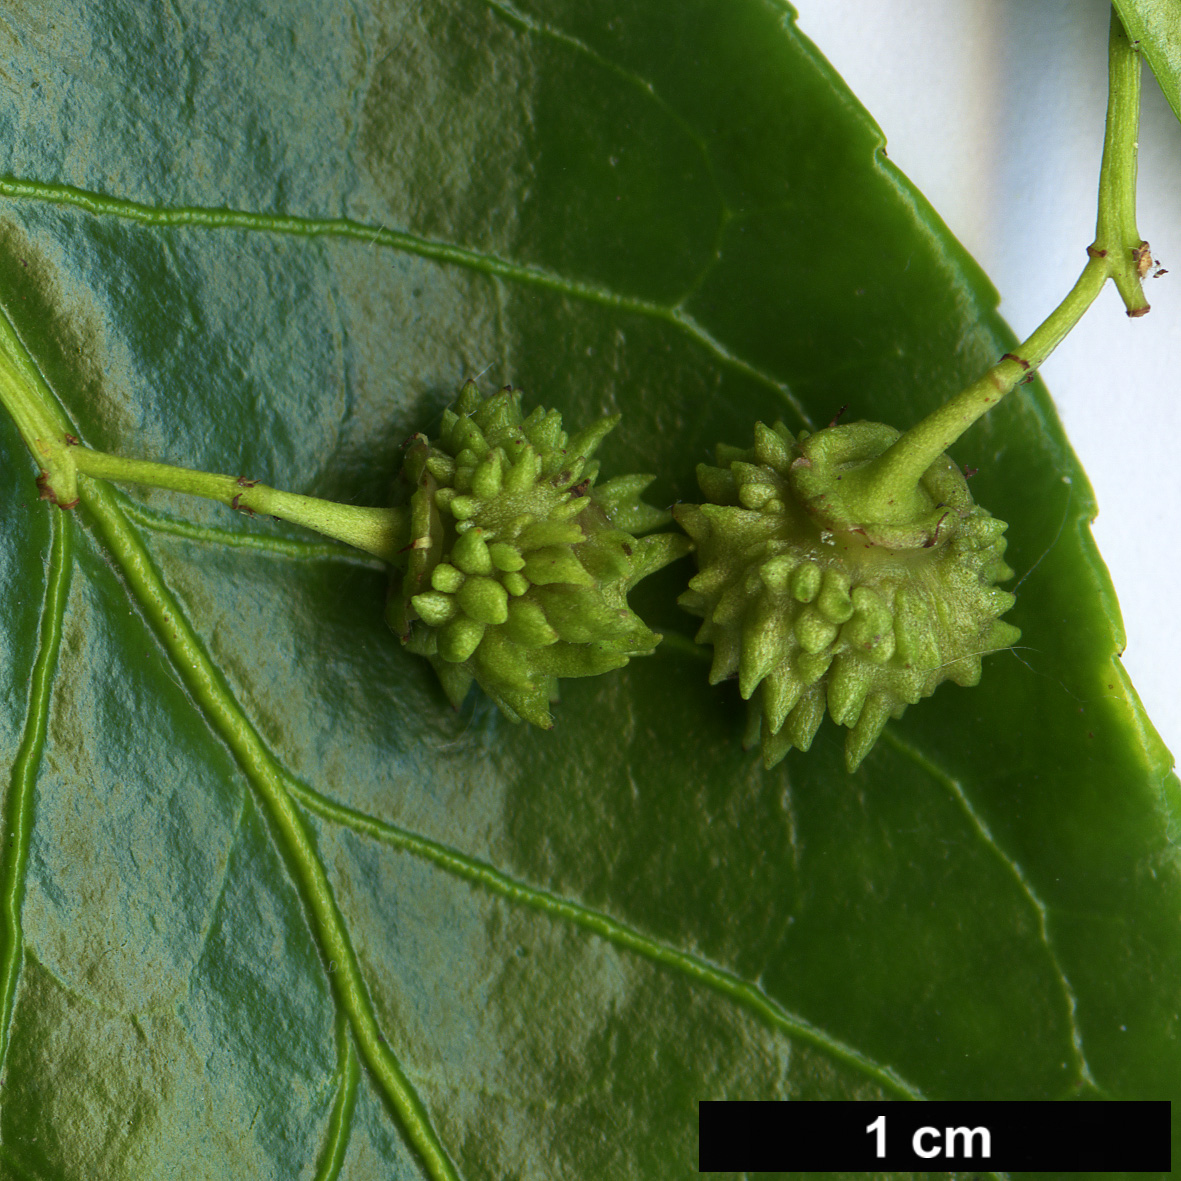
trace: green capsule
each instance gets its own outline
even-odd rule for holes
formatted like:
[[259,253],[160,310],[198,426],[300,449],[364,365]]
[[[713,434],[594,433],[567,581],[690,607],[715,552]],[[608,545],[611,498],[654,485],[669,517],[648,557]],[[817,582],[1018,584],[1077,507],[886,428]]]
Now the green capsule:
[[573,435],[569,438],[566,449],[569,454],[585,460],[591,457],[608,433],[618,425],[622,417],[619,413],[601,419]]
[[739,662],[740,695],[748,700],[766,676],[783,661],[785,651],[789,650],[792,628],[790,615],[781,609],[777,600],[764,595],[757,607],[750,612],[742,632],[741,655]]
[[558,412],[539,408],[524,417],[519,393],[507,388],[484,400],[470,382],[444,416],[441,437],[435,444],[418,435],[407,444],[400,488],[409,499],[412,542],[397,569],[387,617],[406,648],[431,659],[449,700],[458,706],[475,680],[509,719],[549,727],[558,678],[606,672],[652,651],[659,640],[628,607],[627,594],[640,579],[690,550],[690,542],[673,534],[636,538],[635,533],[667,522],[668,515],[638,500],[651,476],[622,476],[597,490],[598,464],[591,456],[619,418],[609,416],[568,437]]
[[695,543],[698,569],[678,603],[703,620],[696,641],[713,646],[711,684],[738,676],[738,692],[750,702],[747,738],[762,743],[765,766],[772,767],[793,747],[806,751],[826,709],[837,723],[849,728],[845,758],[850,772],[861,763],[886,723],[948,679],[967,686],[980,679],[982,654],[1014,644],[1020,632],[997,618],[1012,607],[1013,595],[995,585],[1013,574],[1003,560],[1005,526],[973,503],[959,469],[944,456],[930,466],[914,494],[894,493],[862,518],[857,465],[871,463],[896,441],[900,433],[880,424],[856,423],[793,436],[782,424],[756,426],[753,449],[718,446],[716,466],[701,465],[697,472],[706,503],[676,505],[673,514]]
[[465,416],[458,419],[453,430],[449,441],[453,454],[458,457],[465,451],[470,451],[477,460],[483,457],[489,450],[488,443],[479,427],[469,418]]
[[450,482],[454,477],[456,470],[456,463],[452,458],[436,451],[430,455],[426,462],[426,468],[441,482]]
[[830,715],[840,725],[851,726],[856,723],[867,695],[873,684],[872,668],[851,652],[844,652],[834,660],[827,681],[827,704]]
[[524,429],[531,442],[544,457],[543,468],[554,462],[560,463],[565,436],[563,432],[561,415],[555,410],[545,411],[538,408],[525,420]]
[[738,497],[740,504],[749,509],[760,509],[776,498],[776,489],[773,485],[765,483],[743,483],[738,486]]
[[779,555],[762,564],[759,569],[759,574],[764,586],[773,591],[785,591],[788,587],[790,578],[795,566],[795,560],[790,555]]
[[789,714],[784,726],[784,730],[795,748],[805,752],[809,749],[825,713],[825,697],[820,687],[813,687],[801,699]]
[[592,644],[557,644],[536,651],[535,659],[538,666],[558,678],[594,676],[623,667],[628,661],[628,655],[600,648]]
[[737,482],[729,470],[700,463],[697,467],[697,480],[703,492],[712,503],[728,505],[739,503],[739,491]]
[[847,771],[854,773],[876,742],[891,713],[891,703],[887,694],[878,692],[867,699],[854,728],[847,738],[845,751]]
[[596,488],[594,498],[602,507],[614,527],[634,534],[644,533],[667,524],[671,519],[671,513],[656,508],[641,501],[640,496],[655,480],[655,476],[638,474],[612,478]]
[[589,587],[569,585],[552,585],[535,588],[533,593],[537,602],[543,607],[546,618],[562,639],[571,643],[601,642],[614,638],[629,615],[614,609]]
[[715,685],[731,678],[738,672],[741,655],[741,633],[727,629],[715,635],[703,629],[696,637],[697,643],[712,643],[714,652],[708,683]]

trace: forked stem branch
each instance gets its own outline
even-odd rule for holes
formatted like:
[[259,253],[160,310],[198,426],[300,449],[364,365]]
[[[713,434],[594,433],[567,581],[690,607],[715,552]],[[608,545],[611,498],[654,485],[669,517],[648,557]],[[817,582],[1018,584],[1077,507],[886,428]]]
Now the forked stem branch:
[[1080,320],[1109,278],[1113,280],[1132,318],[1150,310],[1140,282],[1152,257],[1136,226],[1135,210],[1141,62],[1113,8],[1109,38],[1109,91],[1104,149],[1100,173],[1096,237],[1083,272],[1063,301],[1013,354],[1008,354],[976,381],[909,430],[875,460],[847,476],[848,492],[873,513],[875,506],[893,505],[896,513],[915,501],[921,475],[971,426],[1017,386],[1032,375]]

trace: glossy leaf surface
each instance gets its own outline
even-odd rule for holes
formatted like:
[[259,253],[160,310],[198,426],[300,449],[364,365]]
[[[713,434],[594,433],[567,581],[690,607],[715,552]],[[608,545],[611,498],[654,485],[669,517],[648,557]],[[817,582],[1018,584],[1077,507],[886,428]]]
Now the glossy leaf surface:
[[1176,0],[1113,0],[1133,44],[1137,45],[1156,77],[1174,113],[1181,119],[1181,4]]
[[[661,572],[632,597],[649,624],[671,632],[659,653],[610,676],[567,684],[553,733],[511,726],[477,695],[452,713],[427,664],[403,652],[381,620],[387,579],[377,566],[274,524],[172,496],[89,487],[70,515],[36,501],[35,467],[9,420],[0,421],[2,747],[14,768],[5,783],[4,1074],[0,1167],[14,1177],[672,1178],[694,1176],[699,1097],[1168,1097],[1181,1079],[1178,783],[1121,670],[1119,612],[1086,528],[1095,506],[1042,388],[1025,386],[955,448],[980,501],[1009,524],[1023,647],[989,658],[979,689],[947,687],[896,722],[853,777],[834,726],[769,774],[741,747],[742,713],[734,686],[709,687],[690,619],[673,605],[689,563]],[[247,475],[316,496],[383,504],[408,434],[432,428],[463,378],[520,386],[576,426],[620,409],[624,422],[600,449],[605,474],[654,471],[654,503],[697,498],[693,470],[719,440],[748,445],[755,420],[824,425],[848,402],[849,416],[909,425],[1012,347],[988,282],[880,151],[881,135],[779,5],[758,0],[427,5],[261,0],[226,17],[204,4],[107,3],[19,6],[6,20],[12,65],[0,88],[0,290],[4,309],[75,433],[93,447]]]

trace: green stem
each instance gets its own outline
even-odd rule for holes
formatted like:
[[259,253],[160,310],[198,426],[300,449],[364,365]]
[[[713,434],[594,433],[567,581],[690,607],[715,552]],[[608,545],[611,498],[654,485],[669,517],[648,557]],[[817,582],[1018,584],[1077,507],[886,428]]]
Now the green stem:
[[1140,284],[1151,259],[1148,244],[1142,240],[1136,224],[1137,152],[1141,89],[1141,59],[1131,44],[1116,11],[1112,9],[1109,43],[1109,95],[1104,150],[1100,173],[1096,239],[1089,253],[1104,258],[1115,285],[1123,299],[1130,317],[1145,315],[1150,309]]
[[67,459],[66,424],[54,411],[52,396],[7,317],[0,312],[0,402],[8,411],[35,460],[52,483],[50,494],[63,506],[71,506],[78,500],[73,464]]
[[1141,316],[1150,309],[1141,289],[1142,266],[1149,257],[1147,244],[1141,240],[1135,221],[1136,158],[1140,100],[1140,60],[1113,8],[1109,40],[1109,94],[1104,149],[1100,173],[1096,240],[1088,250],[1089,260],[1071,291],[1029,338],[976,381],[908,431],[874,461],[847,476],[845,496],[871,513],[882,505],[894,505],[893,515],[904,515],[916,501],[918,481],[926,470],[972,425],[1018,385],[1033,374],[1087,311],[1109,277],[1113,279],[1131,316]]
[[6,316],[0,313],[0,404],[8,410],[32,455],[42,469],[42,495],[65,509],[77,503],[77,473],[116,481],[144,484],[210,498],[239,510],[265,513],[330,536],[393,563],[409,540],[409,522],[406,510],[346,505],[280,491],[244,478],[207,473],[158,463],[126,459],[79,446],[68,433],[68,423],[55,411],[53,397]]
[[211,499],[238,510],[262,513],[311,529],[394,563],[409,539],[408,515],[404,509],[353,506],[281,491],[243,477],[215,474],[159,463],[124,458],[78,446],[67,450],[75,470],[88,476],[167,489]]

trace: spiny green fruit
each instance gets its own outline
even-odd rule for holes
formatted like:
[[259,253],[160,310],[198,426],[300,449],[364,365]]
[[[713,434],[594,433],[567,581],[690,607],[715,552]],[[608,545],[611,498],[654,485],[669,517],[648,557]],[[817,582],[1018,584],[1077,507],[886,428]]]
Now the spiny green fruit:
[[674,516],[696,543],[699,570],[678,602],[705,621],[696,640],[714,646],[711,684],[737,675],[742,698],[752,701],[746,745],[761,741],[765,766],[774,767],[793,746],[807,751],[827,709],[835,721],[851,729],[846,742],[846,765],[852,773],[870,751],[885,724],[948,679],[965,686],[979,682],[982,655],[1013,645],[1021,633],[998,618],[1013,605],[1014,596],[994,585],[1014,574],[1003,560],[1005,524],[974,503],[961,470],[944,454],[926,470],[908,498],[876,504],[856,479],[901,436],[891,426],[862,422],[794,436],[782,423],[756,425],[754,448],[717,447],[717,466],[698,465],[698,481],[709,504],[675,506]]
[[634,536],[668,522],[670,516],[638,500],[653,476],[621,476],[595,487],[599,465],[590,458],[620,416],[605,417],[575,435],[566,435],[559,412],[537,408],[524,417],[520,392],[507,388],[483,401],[470,381],[452,408],[444,412],[440,436],[433,444],[419,434],[408,443],[402,472],[404,493],[409,493],[411,530],[405,569],[395,573],[386,619],[408,648],[430,659],[451,702],[458,707],[475,679],[510,719],[549,728],[559,678],[593,675],[623,666],[631,656],[651,654],[659,640],[629,608],[626,595],[642,578],[690,550],[687,540],[676,535]]

